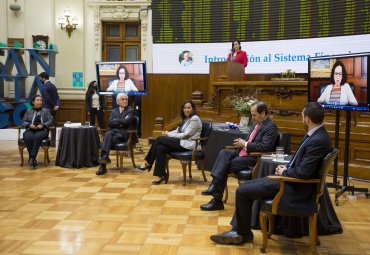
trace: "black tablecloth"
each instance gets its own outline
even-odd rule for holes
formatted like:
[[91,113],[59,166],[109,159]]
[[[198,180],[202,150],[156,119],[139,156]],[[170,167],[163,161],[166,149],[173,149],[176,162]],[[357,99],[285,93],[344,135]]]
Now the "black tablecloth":
[[[320,201],[320,210],[318,216],[318,235],[325,235],[342,233],[342,228],[339,220],[336,214],[333,206],[326,186],[325,186],[323,195]],[[305,235],[308,235],[308,217],[295,217],[279,216],[275,216],[275,234],[283,234],[287,236],[293,237],[297,237]],[[276,166],[281,163],[274,162],[271,158],[262,158],[260,164],[258,171],[257,178],[261,178],[275,173]],[[255,201],[253,205],[252,212],[252,228],[256,229],[260,229],[259,218],[259,212],[261,204],[261,201]]]
[[99,138],[98,133],[95,127],[63,127],[61,133],[58,148],[56,160],[55,165],[68,168],[73,168],[90,167],[98,165],[98,151],[100,146],[100,142]]
[[233,140],[237,138],[242,138],[244,139],[247,135],[247,133],[242,133],[241,131],[233,129],[228,129],[222,130],[212,129],[211,133],[208,139],[207,146],[206,144],[205,166],[205,170],[211,170],[214,163],[218,155],[219,151],[228,145],[233,145]]

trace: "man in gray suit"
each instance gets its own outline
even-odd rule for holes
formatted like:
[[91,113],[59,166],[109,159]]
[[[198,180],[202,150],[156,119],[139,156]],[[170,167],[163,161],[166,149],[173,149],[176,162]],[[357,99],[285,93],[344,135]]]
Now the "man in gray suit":
[[224,206],[222,200],[223,194],[225,187],[228,173],[235,172],[249,168],[252,169],[256,163],[256,157],[248,154],[252,152],[267,152],[273,150],[277,140],[278,134],[278,129],[269,116],[269,112],[267,104],[264,102],[260,101],[254,103],[251,107],[251,114],[254,124],[251,129],[251,132],[245,140],[239,138],[234,140],[234,145],[241,149],[225,149],[221,150],[213,166],[211,174],[213,178],[212,182],[207,190],[203,191],[201,195],[210,195],[214,198],[208,203],[200,206],[201,210],[209,211],[218,210],[223,210]]
[[[285,176],[303,179],[318,178],[319,172],[324,158],[332,149],[330,138],[323,124],[324,116],[324,110],[320,104],[316,102],[311,102],[306,104],[302,112],[302,122],[304,127],[308,132],[297,149],[295,154],[291,160],[287,165],[279,165],[276,169],[275,175]],[[272,181],[266,177],[258,179],[252,180],[245,183],[238,187],[236,191],[236,210],[231,222],[232,228],[231,230],[221,234],[210,236],[211,240],[220,244],[240,244],[248,242],[253,242],[253,234],[251,230],[251,217],[252,205],[255,200],[259,200],[272,198],[279,192],[279,182]],[[279,211],[288,211],[293,213],[298,216],[312,213],[318,210],[315,199],[316,188],[315,184],[304,184],[289,182],[285,184],[284,194],[278,208]]]

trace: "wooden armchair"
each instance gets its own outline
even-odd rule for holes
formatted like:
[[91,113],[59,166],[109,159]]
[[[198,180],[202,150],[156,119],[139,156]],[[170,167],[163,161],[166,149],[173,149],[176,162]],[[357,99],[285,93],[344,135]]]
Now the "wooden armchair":
[[[51,141],[50,138],[51,134],[50,133],[56,128],[54,127],[49,127],[49,137],[41,141],[41,148],[43,149],[44,155],[44,165],[47,166],[50,162],[49,153],[49,149],[51,145]],[[26,145],[23,139],[23,137],[21,137],[21,132],[24,128],[25,127],[19,126],[15,128],[19,129],[18,130],[18,148],[21,160],[20,166],[23,166],[24,164],[24,159],[23,152]]]
[[[256,163],[252,169],[247,168],[236,172],[228,174],[228,178],[230,177],[235,178],[238,180],[238,184],[240,185],[245,182],[249,180],[256,179],[257,177],[257,172],[259,168],[260,159],[262,155],[275,153],[275,151],[273,152],[254,152],[250,153],[251,156],[255,156],[257,159]],[[289,154],[290,154],[291,150],[291,137],[289,133],[287,133],[279,132],[279,135],[275,147],[279,146],[284,147],[284,153]],[[228,199],[228,189],[227,184],[226,182],[225,191],[223,202],[226,203]],[[229,149],[237,149],[237,147],[233,146],[227,146],[224,148]]]
[[[166,165],[167,176],[169,177],[169,168],[168,166],[169,160],[173,159],[180,160],[182,165],[183,175],[183,185],[186,186],[186,171],[187,165],[189,168],[189,178],[192,179],[191,169],[191,165],[192,161],[199,161],[204,181],[204,182],[208,182],[207,181],[204,171],[204,162],[206,145],[212,128],[212,123],[210,122],[202,121],[202,129],[200,138],[196,139],[191,139],[197,143],[192,151],[177,151],[167,154],[167,158]],[[199,142],[201,145],[202,150],[198,150]]]
[[[323,161],[322,165],[318,179],[310,179],[306,180],[288,177],[280,176],[269,176],[267,177],[273,181],[280,181],[280,189],[278,193],[273,200],[265,200],[262,206],[260,213],[260,219],[261,229],[263,237],[263,243],[260,249],[261,253],[265,253],[268,243],[268,238],[270,238],[274,230],[273,229],[274,224],[273,219],[273,215],[296,216],[293,211],[292,213],[285,212],[281,212],[277,209],[280,201],[283,196],[285,185],[286,182],[305,183],[316,183],[316,204],[319,212],[320,203],[319,205],[319,200],[323,193],[324,189],[325,179],[330,167],[337,156],[338,151],[335,147],[331,152],[327,154]],[[313,254],[317,254],[316,246],[321,244],[320,243],[317,232],[317,216],[318,212],[306,216],[310,217],[309,218],[309,233],[310,243],[311,249]]]

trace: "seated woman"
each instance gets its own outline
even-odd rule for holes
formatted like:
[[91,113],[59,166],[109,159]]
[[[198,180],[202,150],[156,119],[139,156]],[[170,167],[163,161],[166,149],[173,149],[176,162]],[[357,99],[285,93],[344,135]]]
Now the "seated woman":
[[119,66],[116,72],[116,79],[112,81],[112,82],[107,89],[107,91],[127,92],[134,91],[138,91],[138,90],[134,84],[130,78],[129,80],[129,75],[128,71],[125,66],[121,65],[122,66]]
[[347,82],[347,73],[344,64],[340,61],[336,61],[333,66],[331,72],[330,80],[330,84],[326,86],[324,91],[318,99],[317,102],[325,104],[348,105],[359,105],[354,95],[350,86]]
[[22,126],[26,128],[26,130],[23,134],[23,138],[26,145],[29,156],[29,166],[35,168],[37,165],[37,160],[36,160],[39,148],[40,148],[42,140],[46,139],[48,136],[48,128],[53,124],[53,118],[50,112],[47,108],[42,107],[42,98],[40,95],[36,95],[31,98],[31,103],[32,108],[26,111],[23,117],[23,122]]
[[200,138],[202,127],[202,123],[196,112],[195,104],[190,100],[186,100],[182,105],[180,109],[181,122],[177,129],[169,132],[164,130],[162,133],[164,135],[156,139],[145,158],[146,163],[137,168],[141,170],[150,170],[155,160],[154,175],[159,177],[159,180],[151,182],[157,186],[163,182],[168,183],[168,177],[165,169],[166,161],[166,154],[172,151],[182,151],[193,150],[196,142],[189,139],[194,138]]

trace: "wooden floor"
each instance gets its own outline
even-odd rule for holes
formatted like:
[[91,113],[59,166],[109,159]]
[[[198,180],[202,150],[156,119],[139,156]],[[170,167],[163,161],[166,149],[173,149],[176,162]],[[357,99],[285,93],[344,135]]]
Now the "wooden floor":
[[[49,167],[40,166],[36,170],[19,166],[19,155],[15,141],[0,141],[0,254],[71,254],[102,255],[129,254],[218,255],[258,254],[261,243],[261,232],[254,229],[255,243],[241,246],[230,246],[216,245],[209,240],[209,235],[229,230],[229,222],[233,213],[236,183],[232,182],[230,197],[224,211],[204,212],[199,209],[200,204],[208,202],[209,198],[201,196],[201,191],[207,187],[198,171],[193,172],[193,181],[184,187],[182,183],[181,165],[175,161],[170,163],[170,180],[168,184],[155,186],[150,183],[154,179],[151,173],[138,171],[132,168],[129,160],[125,161],[127,168],[120,172],[113,163],[109,168],[108,174],[99,177],[94,174],[97,168],[69,169],[54,166],[56,152],[55,148],[51,148],[51,163]],[[370,204],[363,194],[354,199],[349,199],[345,196],[340,197],[340,206],[335,207],[344,229],[343,235],[320,236],[321,246],[317,249],[322,254],[370,254]],[[280,236],[273,236],[267,254],[311,254],[307,238],[292,239]],[[356,182],[356,186],[370,188],[370,183]],[[144,155],[137,152],[137,162],[142,163]],[[141,141],[145,151],[149,150],[146,141]],[[335,190],[330,189],[332,199]],[[42,150],[38,161],[42,161]]]

